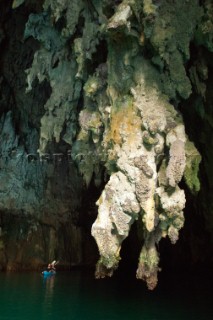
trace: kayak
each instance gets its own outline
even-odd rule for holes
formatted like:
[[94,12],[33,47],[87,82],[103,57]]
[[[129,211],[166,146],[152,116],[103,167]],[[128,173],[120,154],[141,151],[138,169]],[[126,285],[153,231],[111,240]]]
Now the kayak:
[[52,276],[56,274],[56,271],[50,270],[52,271],[45,271],[47,270],[43,271],[42,273],[44,277],[48,277]]

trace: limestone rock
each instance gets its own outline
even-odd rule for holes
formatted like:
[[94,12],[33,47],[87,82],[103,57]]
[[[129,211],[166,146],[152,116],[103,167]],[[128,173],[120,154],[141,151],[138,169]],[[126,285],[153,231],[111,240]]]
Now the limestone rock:
[[[27,96],[17,94],[13,107],[5,94],[0,125],[1,139],[2,167],[0,192],[7,194],[1,201],[2,208],[14,209],[17,200],[17,209],[30,213],[40,209],[46,212],[49,204],[51,213],[58,210],[62,219],[69,221],[70,213],[77,205],[79,193],[78,184],[82,177],[87,188],[94,185],[102,187],[102,194],[98,201],[98,216],[92,227],[92,233],[97,243],[100,255],[96,271],[96,277],[111,276],[118,266],[122,242],[128,235],[132,224],[139,222],[143,243],[137,273],[137,277],[146,281],[149,288],[153,289],[157,284],[159,256],[157,245],[161,238],[168,236],[173,244],[178,240],[179,230],[183,227],[185,199],[184,191],[180,189],[179,184],[184,176],[186,183],[195,194],[199,189],[199,181],[197,177],[200,159],[199,153],[186,135],[184,123],[178,107],[191,95],[193,85],[197,87],[197,93],[204,98],[208,88],[205,82],[210,74],[205,62],[199,67],[199,59],[191,67],[190,54],[190,47],[194,38],[196,43],[212,51],[211,18],[212,7],[209,0],[203,1],[202,9],[199,1],[180,1],[128,0],[118,1],[46,0],[39,3],[39,8],[29,15],[23,36],[26,42],[34,45],[25,66],[27,81]],[[54,214],[49,217],[47,213],[41,216],[42,221],[52,225],[49,236],[53,244],[49,251],[51,257],[57,247],[56,230],[58,215]],[[67,151],[75,164],[60,161],[63,166],[49,164],[49,152],[54,150]],[[39,156],[42,160],[39,166],[26,169],[27,165],[26,153],[28,148],[33,152],[38,148]],[[30,111],[35,109],[28,103],[29,111],[23,101],[33,101],[32,96],[39,97],[39,88],[44,88],[44,98],[35,103],[39,110],[36,120],[30,117]],[[13,1],[14,13],[24,8],[29,9],[28,1],[22,6],[23,1]],[[73,232],[76,242],[81,242],[81,233],[72,226],[68,229]],[[14,125],[12,114],[8,112],[7,102],[17,119],[21,118],[21,126],[25,129],[19,129],[19,120]],[[9,94],[14,92],[13,83],[15,77],[10,75],[11,87]],[[17,149],[20,153],[20,159],[14,159],[12,155]],[[21,195],[22,190],[28,190],[26,197]],[[7,164],[8,153],[13,163]],[[40,242],[35,245],[38,251],[41,246]],[[14,173],[14,184],[9,170]],[[76,177],[75,165],[80,175]],[[16,129],[21,132],[21,137],[16,133]],[[28,135],[26,144],[21,144]],[[7,68],[13,64],[9,61]]]
[[181,181],[185,168],[185,161],[186,163],[185,155],[185,151],[184,142],[180,140],[175,140],[172,144],[170,148],[170,157],[168,165],[166,172],[166,177],[167,175],[169,185],[173,187],[174,187]]
[[[117,268],[120,255],[119,256],[122,241],[128,236],[131,225],[138,216],[140,208],[131,185],[124,174],[120,172],[117,172],[112,175],[102,194],[97,203],[99,210],[98,218],[92,227],[92,234],[95,238],[98,245],[101,258],[97,267],[100,268],[100,263],[108,269],[113,270]],[[108,274],[108,270],[106,274]]]

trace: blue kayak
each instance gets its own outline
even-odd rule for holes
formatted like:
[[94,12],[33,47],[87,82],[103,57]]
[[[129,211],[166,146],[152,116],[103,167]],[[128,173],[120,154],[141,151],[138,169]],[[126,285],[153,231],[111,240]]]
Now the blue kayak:
[[52,276],[56,274],[56,271],[50,270],[52,271],[45,271],[47,270],[43,271],[42,273],[44,277],[48,277]]

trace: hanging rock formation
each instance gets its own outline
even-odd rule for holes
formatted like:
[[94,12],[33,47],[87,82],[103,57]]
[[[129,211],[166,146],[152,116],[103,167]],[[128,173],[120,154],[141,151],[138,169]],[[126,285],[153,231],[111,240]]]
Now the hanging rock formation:
[[[118,266],[122,242],[128,236],[132,223],[138,220],[142,220],[144,243],[139,260],[137,277],[146,281],[150,289],[156,287],[159,257],[156,246],[162,237],[168,236],[173,244],[178,240],[179,232],[184,223],[183,210],[185,206],[185,195],[178,185],[184,175],[186,168],[186,182],[192,190],[198,190],[198,179],[189,179],[190,175],[197,176],[198,166],[192,171],[192,163],[201,157],[186,135],[182,118],[175,106],[182,98],[187,99],[191,92],[191,85],[184,66],[189,58],[189,45],[202,14],[198,1],[188,2],[150,1],[125,0],[120,3],[112,5],[111,1],[91,1],[86,4],[81,1],[44,1],[44,13],[30,15],[25,31],[25,37],[32,36],[41,43],[41,48],[35,53],[32,65],[27,71],[28,90],[32,90],[35,77],[41,83],[45,78],[49,82],[52,92],[44,107],[46,111],[41,120],[39,153],[43,154],[53,137],[57,143],[62,139],[72,146],[72,155],[78,164],[79,169],[88,185],[93,177],[96,184],[100,183],[103,169],[110,177],[98,201],[98,217],[92,227],[92,234],[96,240],[101,258],[97,264],[96,277],[111,275]],[[78,102],[83,89],[84,95],[83,103],[79,116],[80,131],[75,142],[78,114]],[[102,60],[96,55],[103,50],[107,50]],[[151,59],[147,59],[146,46],[150,46]],[[63,28],[57,27],[57,23],[63,18]],[[78,24],[81,18],[83,22],[80,30]]]
[[[184,209],[186,204],[185,187],[195,196],[200,188],[198,173],[201,156],[186,132],[202,146],[202,142],[197,136],[186,110],[187,103],[211,126],[211,121],[198,101],[210,101],[208,78],[213,42],[212,4],[210,0],[174,0],[126,0],[120,1],[100,0],[46,0],[42,1],[28,0],[15,0],[10,3],[14,16],[25,12],[26,24],[19,33],[20,45],[28,46],[29,57],[25,64],[21,64],[22,74],[15,83],[11,71],[4,67],[5,78],[9,79],[15,101],[7,101],[6,95],[0,96],[2,108],[0,127],[1,134],[2,176],[0,209],[27,213],[44,221],[47,215],[54,216],[58,223],[50,233],[57,239],[58,226],[64,218],[65,224],[77,213],[81,200],[81,191],[94,184],[100,190],[100,196],[97,201],[98,215],[92,226],[91,232],[97,243],[100,257],[96,267],[96,278],[111,276],[119,264],[122,243],[128,236],[133,223],[138,224],[143,241],[136,276],[146,282],[150,290],[156,287],[159,268],[160,254],[157,249],[159,241],[167,236],[173,245],[178,241],[180,229],[184,226]],[[50,163],[50,155],[57,149],[58,157],[65,152],[72,160],[65,169],[58,168],[59,179],[57,192],[53,192],[56,182],[54,165]],[[27,161],[29,152],[44,161],[30,169]],[[0,46],[7,38],[7,27],[0,28]],[[0,81],[0,90],[6,92],[7,83],[4,77]],[[197,54],[192,53],[192,46],[198,47]],[[77,174],[76,167],[83,178],[85,185]],[[20,155],[18,159],[12,156],[15,151]],[[3,65],[10,65],[5,57]],[[8,155],[14,162],[7,162]],[[209,152],[204,151],[207,160]],[[27,196],[21,196],[24,190]],[[37,213],[43,209],[43,215]]]

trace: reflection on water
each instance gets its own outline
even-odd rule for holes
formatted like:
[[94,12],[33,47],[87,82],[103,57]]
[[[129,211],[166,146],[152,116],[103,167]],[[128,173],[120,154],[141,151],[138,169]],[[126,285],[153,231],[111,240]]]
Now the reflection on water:
[[212,276],[203,280],[203,275],[190,277],[181,275],[176,275],[166,276],[166,279],[161,279],[159,286],[154,292],[149,292],[141,281],[137,281],[133,278],[125,274],[121,277],[103,280],[98,281],[94,279],[92,274],[87,274],[76,271],[71,273],[62,273],[58,272],[56,276],[45,279],[39,274],[0,274],[0,320],[101,320],[125,320],[129,319],[146,320],[209,320],[213,319],[212,301]]
[[51,316],[53,313],[53,299],[54,289],[55,275],[52,276],[43,278],[44,292],[43,307],[43,314],[48,314],[46,315]]

